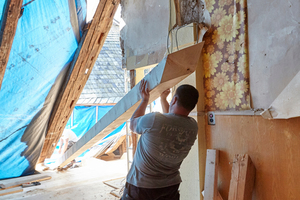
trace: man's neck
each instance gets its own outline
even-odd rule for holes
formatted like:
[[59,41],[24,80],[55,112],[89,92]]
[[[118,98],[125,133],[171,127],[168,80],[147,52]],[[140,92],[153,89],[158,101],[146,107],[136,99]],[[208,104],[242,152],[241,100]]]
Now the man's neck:
[[173,114],[182,116],[187,117],[188,116],[190,112],[189,113],[186,109],[178,107],[176,107],[170,111],[170,113],[174,113]]

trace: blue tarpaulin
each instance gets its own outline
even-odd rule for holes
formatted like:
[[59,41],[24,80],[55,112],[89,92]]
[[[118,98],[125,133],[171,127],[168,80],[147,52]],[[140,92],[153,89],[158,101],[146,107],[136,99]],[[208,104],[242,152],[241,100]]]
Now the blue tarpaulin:
[[[75,133],[78,138],[81,138],[96,122],[96,109],[98,109],[98,114],[97,121],[98,121],[114,106],[75,106],[72,116],[69,119],[65,128],[70,129]],[[124,123],[121,125],[105,137],[103,139],[113,136],[118,133],[122,130],[126,123]],[[57,156],[54,156],[56,158],[48,159],[45,162],[48,164],[55,163]],[[53,155],[57,155],[60,143],[59,142]],[[88,150],[87,150],[78,157],[80,157],[84,156],[86,152],[90,151]],[[98,144],[100,145],[103,143],[101,142]]]
[[[66,126],[67,129],[71,129],[79,138],[83,136],[83,134],[87,132],[96,122],[96,109],[98,109],[98,116],[97,121],[98,121],[114,106],[75,106],[73,113],[73,125],[71,124],[72,119],[70,118]],[[111,136],[120,131],[124,127],[125,123],[123,123],[123,124],[105,137],[106,138]]]
[[[43,144],[41,141],[45,136],[46,130],[52,107],[48,105],[54,102],[48,94],[51,88],[63,69],[66,68],[72,59],[78,45],[71,26],[68,1],[64,0],[36,0],[29,3],[31,0],[24,0],[23,5],[30,3],[24,7],[23,15],[19,19],[16,32],[5,73],[0,93],[0,179],[16,177],[23,175],[32,174]],[[85,19],[86,11],[86,5],[85,0],[77,0],[77,14],[81,16],[77,20],[82,23]],[[5,0],[0,0],[0,16],[2,16]],[[46,97],[49,99],[49,104],[45,103]]]

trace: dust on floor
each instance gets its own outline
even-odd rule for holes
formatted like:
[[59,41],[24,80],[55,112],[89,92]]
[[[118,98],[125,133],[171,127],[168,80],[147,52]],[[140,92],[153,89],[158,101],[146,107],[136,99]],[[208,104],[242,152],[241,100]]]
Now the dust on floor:
[[[0,197],[0,199],[10,199],[45,200],[55,199],[64,200],[88,200],[92,199],[107,200],[117,200],[120,199],[110,194],[113,188],[106,185],[102,182],[104,181],[125,177],[127,173],[126,154],[124,154],[120,160],[105,161],[94,158],[87,159],[82,162],[82,167],[70,169],[64,172],[60,172],[49,170],[41,173],[48,175],[52,177],[52,179],[45,181],[41,182],[41,185],[27,188],[24,188],[24,191],[19,193],[8,195]],[[123,182],[125,183],[125,179]]]

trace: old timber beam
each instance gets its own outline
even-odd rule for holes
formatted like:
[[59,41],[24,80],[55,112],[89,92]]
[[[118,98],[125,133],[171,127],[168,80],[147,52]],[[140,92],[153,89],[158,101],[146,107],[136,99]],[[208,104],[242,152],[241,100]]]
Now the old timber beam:
[[1,87],[9,57],[12,45],[16,30],[18,22],[18,20],[20,16],[21,8],[23,1],[24,0],[7,0],[4,6],[3,14],[2,15],[2,19],[0,23],[0,89],[1,91]]
[[[124,122],[129,119],[138,106],[141,99],[139,92],[140,83],[139,83],[128,93],[105,115],[76,143],[59,159],[57,163],[59,167],[63,167],[92,146]],[[150,89],[150,99],[149,103],[158,98],[163,91],[175,85],[195,71],[200,59],[201,52],[204,42],[192,46],[169,55],[162,60],[144,79],[148,81],[148,86]]]
[[121,0],[101,0],[98,6],[92,22],[89,28],[82,37],[78,48],[76,52],[69,71],[66,83],[63,86],[54,106],[50,119],[47,133],[41,155],[38,162],[41,163],[47,158],[51,156],[60,138],[68,120],[83,89],[90,74],[112,25],[114,15]]

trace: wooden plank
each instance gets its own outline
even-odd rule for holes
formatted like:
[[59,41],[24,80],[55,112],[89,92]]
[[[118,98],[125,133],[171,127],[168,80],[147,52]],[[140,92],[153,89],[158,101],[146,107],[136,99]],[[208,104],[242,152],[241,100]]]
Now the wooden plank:
[[123,187],[125,185],[126,181],[126,177],[122,177],[120,178],[113,179],[111,180],[103,181],[103,183],[115,189],[119,189]]
[[121,0],[101,0],[98,6],[92,22],[88,31],[84,33],[71,65],[68,75],[67,80],[62,88],[58,98],[54,106],[50,119],[47,133],[41,155],[38,162],[40,163],[51,156],[60,138],[68,120],[83,89],[90,74],[110,29],[112,24],[114,15]]
[[9,57],[12,45],[16,30],[18,22],[18,20],[20,16],[21,8],[23,1],[24,0],[7,0],[4,6],[2,18],[0,26],[0,79],[0,91],[2,83]]
[[[148,86],[150,90],[150,98],[149,103],[158,98],[163,91],[175,85],[195,71],[200,59],[201,52],[204,42],[198,44],[171,54],[164,58],[144,79],[148,82]],[[59,167],[63,167],[71,161],[104,137],[119,126],[124,122],[129,119],[138,106],[141,100],[139,89],[140,83],[139,83],[131,90],[109,111],[76,143],[62,156],[58,162]]]
[[123,189],[121,188],[113,190],[109,193],[118,198],[121,198],[123,194]]
[[118,149],[121,144],[122,146],[123,141],[126,139],[126,135],[124,135],[122,136],[117,138],[117,141],[116,141],[109,147],[105,153],[107,154],[112,153],[117,149]]
[[23,188],[21,187],[13,187],[15,188],[4,189],[0,189],[0,196],[9,195],[7,194],[12,194],[20,192],[23,192]]
[[235,154],[235,159],[233,162],[231,179],[230,183],[229,196],[228,200],[252,200],[252,194],[254,186],[255,177],[255,173],[256,171],[251,159],[248,154],[237,154],[236,156]]
[[[132,157],[133,159],[136,151],[138,139],[138,135],[134,133],[131,131],[130,130],[130,135],[132,143]],[[130,83],[131,89],[135,86],[138,81],[137,82],[136,75],[136,70],[134,69],[132,70],[130,70]]]
[[51,179],[51,176],[40,174],[35,174],[37,175],[33,175],[21,177],[9,179],[1,180],[0,183],[0,187],[3,188],[10,188],[20,186],[25,183],[34,182],[38,182]]
[[205,174],[206,172],[205,179],[204,200],[217,200],[219,199],[218,190],[217,185],[218,187],[218,175],[219,155],[219,151],[217,150],[209,149],[207,150],[206,163],[206,169]]

